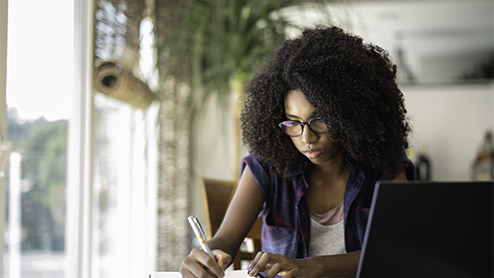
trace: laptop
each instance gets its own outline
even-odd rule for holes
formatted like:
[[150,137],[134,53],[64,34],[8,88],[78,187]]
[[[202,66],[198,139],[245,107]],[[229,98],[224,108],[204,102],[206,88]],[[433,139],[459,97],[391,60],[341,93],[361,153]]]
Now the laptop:
[[493,203],[494,189],[494,182],[412,182],[402,183],[378,182],[376,184],[357,273],[357,277],[363,278],[410,277],[446,277],[450,278],[487,277],[494,277],[493,269],[494,262],[493,257],[494,233],[493,229],[494,209]]

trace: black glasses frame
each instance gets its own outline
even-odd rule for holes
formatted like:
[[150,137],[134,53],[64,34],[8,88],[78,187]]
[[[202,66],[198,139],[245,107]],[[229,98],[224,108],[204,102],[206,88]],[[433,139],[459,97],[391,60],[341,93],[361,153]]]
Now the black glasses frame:
[[[282,130],[285,134],[291,137],[298,137],[302,135],[304,131],[304,126],[307,125],[311,131],[317,134],[323,134],[328,132],[330,130],[326,129],[326,131],[321,132],[315,131],[313,128],[312,130],[311,123],[316,120],[317,120],[321,121],[322,119],[317,117],[315,118],[311,118],[306,121],[302,122],[295,120],[290,120],[284,121],[278,124],[278,125]],[[296,135],[292,135],[288,134],[285,130],[286,126],[283,124],[287,122],[294,123],[295,123],[301,126],[301,130],[300,134]]]

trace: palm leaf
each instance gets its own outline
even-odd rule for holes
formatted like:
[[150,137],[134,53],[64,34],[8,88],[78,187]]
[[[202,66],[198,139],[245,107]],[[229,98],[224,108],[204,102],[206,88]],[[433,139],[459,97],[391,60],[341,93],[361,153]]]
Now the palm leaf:
[[166,72],[164,76],[171,76],[177,81],[186,83],[191,87],[194,107],[199,107],[212,93],[217,94],[219,102],[226,103],[231,91],[230,86],[233,79],[239,79],[243,84],[274,49],[278,47],[286,38],[285,30],[291,23],[278,13],[282,9],[308,3],[321,4],[321,1],[253,0],[184,0],[180,1],[162,0],[156,0],[157,11],[165,11],[164,14],[157,14],[156,19],[158,27],[159,45],[158,51],[160,63],[165,63]]

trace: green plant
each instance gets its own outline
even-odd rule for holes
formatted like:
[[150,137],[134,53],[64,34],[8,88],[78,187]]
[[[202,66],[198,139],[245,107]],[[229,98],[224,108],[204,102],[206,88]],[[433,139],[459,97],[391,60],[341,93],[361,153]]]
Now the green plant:
[[303,1],[272,1],[256,0],[252,1],[240,0],[235,1],[219,0],[191,0],[179,1],[157,0],[156,4],[164,14],[158,14],[156,19],[158,27],[159,42],[158,49],[160,62],[165,63],[166,76],[172,76],[176,81],[186,83],[191,87],[194,106],[201,105],[212,92],[218,94],[219,101],[228,102],[232,84],[238,83],[243,84],[272,50],[280,45],[286,38],[285,30],[289,23],[279,12],[283,8]]
[[284,16],[282,11],[286,8],[300,6],[306,4],[320,5],[328,1],[306,0],[255,0],[251,1],[243,0],[185,0],[181,1],[165,0],[156,0],[156,21],[158,40],[158,59],[161,77],[172,78],[174,82],[184,84],[190,88],[190,103],[191,111],[196,111],[214,93],[218,102],[218,107],[224,111],[231,108],[236,123],[234,129],[234,152],[238,154],[234,161],[240,160],[240,124],[238,119],[242,103],[242,91],[245,84],[251,76],[275,49],[281,45],[287,38],[286,31],[288,27],[296,27]]

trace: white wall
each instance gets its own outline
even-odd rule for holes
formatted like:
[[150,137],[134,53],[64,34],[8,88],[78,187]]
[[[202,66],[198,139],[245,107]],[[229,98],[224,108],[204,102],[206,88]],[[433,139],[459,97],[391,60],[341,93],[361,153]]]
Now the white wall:
[[[494,0],[431,0],[425,1],[411,0],[395,1],[361,0],[359,1],[338,1],[327,4],[326,9],[296,8],[287,9],[285,13],[296,26],[312,27],[317,24],[328,25],[337,25],[349,32],[360,36],[366,41],[377,45],[388,51],[394,63],[398,65],[398,78],[405,81],[411,78],[421,84],[456,82],[459,76],[472,71],[482,64],[491,56],[494,43]],[[298,36],[301,32],[292,28],[288,30],[291,36]]]
[[494,84],[433,86],[401,86],[412,126],[412,133],[410,137],[410,143],[416,150],[420,150],[422,143],[427,143],[432,164],[432,179],[440,181],[453,180],[462,181],[471,179],[470,169],[477,150],[482,142],[485,131],[494,129]]
[[200,196],[199,177],[203,176],[205,177],[219,179],[233,179],[233,167],[239,167],[241,162],[232,162],[232,139],[233,121],[230,109],[218,108],[217,100],[213,94],[203,106],[194,119],[193,129],[191,134],[192,138],[192,150],[191,154],[192,158],[192,179],[190,187],[191,196],[189,198],[191,214],[193,214],[203,221],[203,217],[202,206]]

